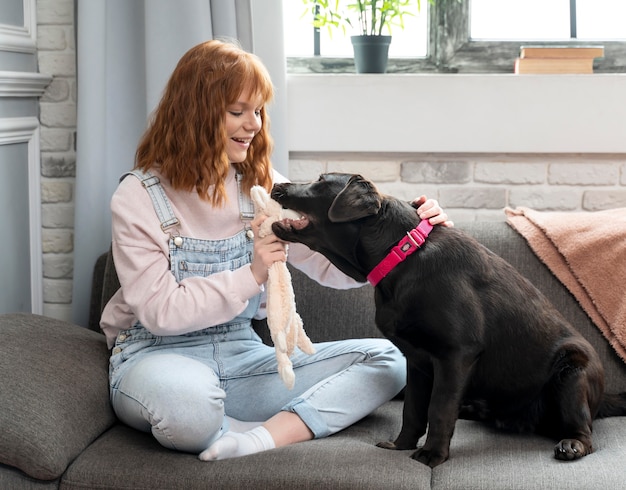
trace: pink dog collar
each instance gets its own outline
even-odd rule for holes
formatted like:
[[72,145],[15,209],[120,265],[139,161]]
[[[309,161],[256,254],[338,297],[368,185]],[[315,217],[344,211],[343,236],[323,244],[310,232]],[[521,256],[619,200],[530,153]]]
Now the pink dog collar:
[[367,279],[374,287],[393,269],[408,256],[415,252],[422,246],[433,227],[426,219],[419,222],[417,227],[408,232],[406,236],[395,246],[392,249],[388,255],[368,274]]

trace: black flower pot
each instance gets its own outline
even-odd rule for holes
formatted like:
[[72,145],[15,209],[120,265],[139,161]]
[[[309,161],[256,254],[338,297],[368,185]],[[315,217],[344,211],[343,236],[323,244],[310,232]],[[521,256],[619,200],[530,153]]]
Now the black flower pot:
[[358,73],[385,73],[387,69],[388,56],[388,52],[391,41],[391,36],[387,35],[359,35],[357,36],[351,36],[351,41],[353,46],[356,71]]

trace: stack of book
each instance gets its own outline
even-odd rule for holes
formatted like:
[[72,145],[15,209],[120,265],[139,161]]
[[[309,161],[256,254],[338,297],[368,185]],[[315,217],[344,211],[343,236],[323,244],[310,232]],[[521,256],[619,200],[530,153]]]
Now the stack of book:
[[515,60],[514,73],[519,74],[588,74],[593,73],[593,63],[595,58],[604,57],[604,48],[600,46],[523,46],[520,50],[520,57]]

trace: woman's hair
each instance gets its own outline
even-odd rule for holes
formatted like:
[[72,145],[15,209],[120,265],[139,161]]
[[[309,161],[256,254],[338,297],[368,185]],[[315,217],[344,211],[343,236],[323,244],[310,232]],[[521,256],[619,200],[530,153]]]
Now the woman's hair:
[[[251,142],[245,161],[236,164],[243,177],[243,188],[247,191],[254,185],[261,185],[269,191],[272,179],[270,156],[273,146],[273,141],[269,133],[269,118],[265,106],[273,99],[273,86],[268,72],[258,57],[245,51],[234,43],[212,40],[191,48],[179,61],[167,84],[160,102],[153,114],[148,128],[140,140],[136,153],[136,167],[145,170],[156,167],[162,175],[168,179],[174,189],[191,191],[195,188],[200,196],[216,205],[222,204],[226,198],[224,182],[231,166],[226,151],[227,134],[225,128],[227,106],[236,102],[244,90],[251,89],[252,96],[260,96],[263,104],[261,108],[262,127]],[[213,194],[209,195],[210,185],[214,186]]]

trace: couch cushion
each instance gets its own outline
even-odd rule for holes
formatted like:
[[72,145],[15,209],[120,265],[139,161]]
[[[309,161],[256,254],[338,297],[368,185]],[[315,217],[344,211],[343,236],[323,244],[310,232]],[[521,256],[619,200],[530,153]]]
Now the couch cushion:
[[392,400],[349,428],[327,438],[305,442],[240,458],[211,462],[202,462],[194,455],[168,450],[159,445],[151,434],[139,432],[119,424],[104,434],[72,463],[62,479],[61,488],[68,490],[82,490],[86,488],[104,488],[189,490],[213,488],[228,489],[288,489],[379,490],[384,488],[413,490],[430,488],[431,469],[409,458],[409,451],[391,451],[375,447],[376,442],[395,438],[400,428],[402,402]]
[[71,464],[62,479],[61,488],[68,490],[96,488],[192,490],[218,487],[222,489],[347,489],[467,490],[474,489],[572,489],[599,490],[621,488],[626,480],[626,468],[623,464],[624,450],[622,442],[626,437],[626,417],[597,420],[594,424],[594,453],[578,461],[564,462],[553,459],[554,440],[531,434],[523,435],[500,432],[478,422],[459,420],[452,440],[450,460],[432,470],[410,458],[412,451],[392,451],[376,448],[375,442],[395,439],[401,427],[402,402],[392,400],[347,429],[329,437],[235,459],[213,462],[201,462],[196,455],[172,451],[161,447],[150,434],[138,432],[120,424],[107,431]]
[[0,463],[17,468],[33,478],[51,480],[58,478],[65,470],[71,461],[115,421],[108,394],[108,352],[103,335],[62,321],[36,315],[19,313],[0,316]]
[[19,470],[18,469],[0,464],[0,489],[13,490],[57,490],[59,487],[60,479],[46,481],[36,480]]
[[466,490],[473,489],[490,490],[526,490],[530,489],[557,490],[569,489],[600,490],[624,488],[626,480],[625,450],[623,442],[626,438],[626,416],[595,420],[593,437],[594,453],[579,460],[568,462],[557,460],[553,457],[554,440],[530,434],[512,434],[494,430],[480,423],[463,420],[458,420],[451,445],[449,461],[433,469],[432,490]]

